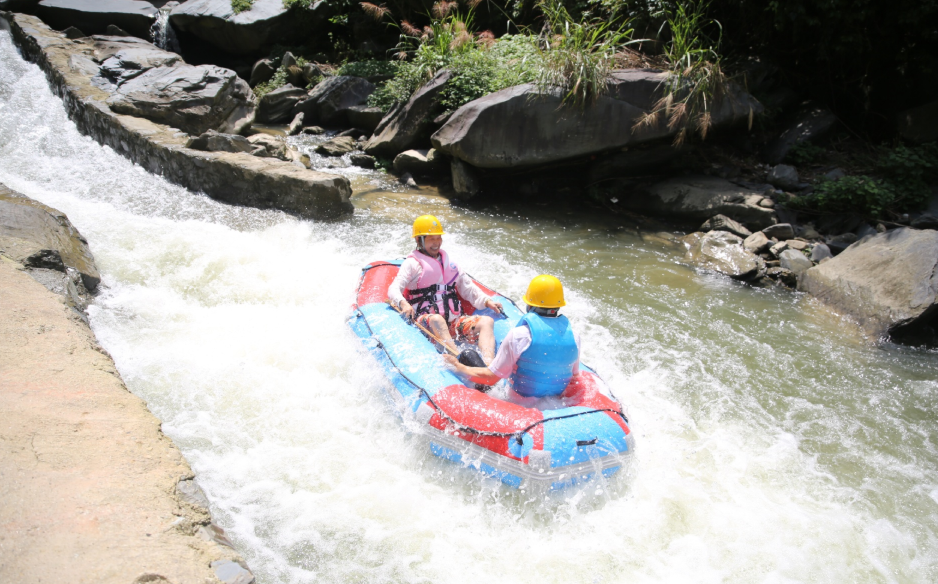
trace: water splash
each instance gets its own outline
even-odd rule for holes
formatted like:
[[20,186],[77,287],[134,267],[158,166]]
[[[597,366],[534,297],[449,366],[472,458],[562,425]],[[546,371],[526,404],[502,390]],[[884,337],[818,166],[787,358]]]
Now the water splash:
[[150,30],[150,35],[153,43],[161,49],[177,53],[180,53],[180,47],[174,30],[169,19],[171,11],[180,4],[176,1],[171,1],[160,7],[156,20]]

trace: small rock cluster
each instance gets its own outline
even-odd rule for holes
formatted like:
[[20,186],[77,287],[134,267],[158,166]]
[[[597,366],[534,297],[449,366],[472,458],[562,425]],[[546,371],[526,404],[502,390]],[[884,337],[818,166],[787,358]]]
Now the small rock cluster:
[[794,226],[787,223],[774,224],[754,233],[736,221],[723,215],[716,215],[704,223],[699,231],[684,237],[688,260],[702,267],[720,272],[733,278],[751,282],[758,281],[765,277],[790,288],[795,288],[801,275],[813,266],[828,260],[833,255],[827,244],[821,241],[820,235],[810,226],[799,228],[797,236]]

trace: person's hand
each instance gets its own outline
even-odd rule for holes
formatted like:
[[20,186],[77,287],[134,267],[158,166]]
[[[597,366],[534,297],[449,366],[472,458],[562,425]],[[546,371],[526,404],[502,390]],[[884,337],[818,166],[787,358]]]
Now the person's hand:
[[406,300],[402,300],[399,305],[400,310],[402,315],[408,320],[414,320],[414,309]]
[[502,306],[500,302],[495,301],[491,299],[487,299],[485,305],[486,307],[495,311],[504,314]]
[[454,370],[458,371],[459,365],[457,358],[452,355],[448,354],[443,354],[442,356],[444,361],[448,367]]

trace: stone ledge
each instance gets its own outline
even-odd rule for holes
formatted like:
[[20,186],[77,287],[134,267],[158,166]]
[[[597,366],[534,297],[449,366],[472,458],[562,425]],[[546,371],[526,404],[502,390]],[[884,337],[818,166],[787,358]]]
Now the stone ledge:
[[69,40],[61,33],[51,29],[34,16],[0,11],[0,28],[8,29],[25,58],[37,64],[45,73],[54,92],[62,99],[68,113],[80,131],[113,149],[144,168],[192,191],[200,191],[219,201],[265,209],[279,209],[305,218],[330,219],[350,214],[355,210],[350,202],[351,187],[347,178],[297,167],[289,162],[237,153],[196,151],[185,147],[188,136],[179,130],[141,118],[113,113],[106,104],[108,93],[92,84],[86,64],[93,52],[89,39]]

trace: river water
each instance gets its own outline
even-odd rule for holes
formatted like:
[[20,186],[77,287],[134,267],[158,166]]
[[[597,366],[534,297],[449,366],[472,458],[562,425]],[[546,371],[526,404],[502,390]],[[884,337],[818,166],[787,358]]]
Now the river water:
[[[938,582],[938,352],[876,343],[808,298],[782,290],[753,288],[684,266],[681,252],[614,219],[539,207],[503,207],[479,211],[454,206],[431,190],[399,192],[380,173],[353,172],[355,216],[339,222],[309,222],[278,212],[228,206],[168,183],[76,131],[38,68],[21,60],[5,31],[0,33],[0,182],[65,212],[89,241],[103,275],[102,290],[89,310],[91,325],[132,391],[144,399],[192,465],[217,517],[262,583],[349,582]],[[584,339],[583,360],[597,369],[628,409],[638,443],[631,467],[612,481],[534,499],[430,456],[425,442],[402,425],[385,397],[382,376],[349,332],[345,321],[362,264],[407,254],[409,225],[415,215],[429,212],[441,217],[448,231],[444,245],[468,272],[506,294],[519,299],[528,280],[542,271],[558,275],[567,286],[568,314]]]

